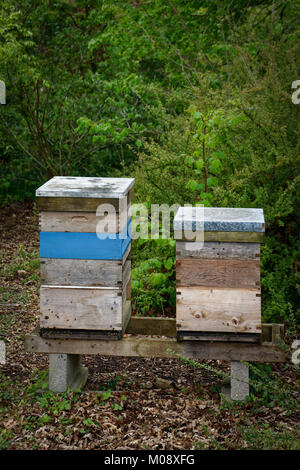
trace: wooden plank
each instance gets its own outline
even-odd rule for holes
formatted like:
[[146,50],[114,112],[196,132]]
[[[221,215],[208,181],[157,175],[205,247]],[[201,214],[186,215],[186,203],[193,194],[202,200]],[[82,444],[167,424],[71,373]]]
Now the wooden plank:
[[189,341],[178,343],[176,339],[156,338],[151,338],[144,336],[136,336],[124,337],[121,341],[68,339],[63,340],[57,339],[45,339],[40,337],[38,331],[25,336],[25,348],[26,352],[45,353],[50,354],[54,353],[63,354],[98,354],[104,356],[112,356],[173,358],[177,355],[198,360],[250,361],[257,362],[286,362],[285,352],[269,344],[264,344],[260,345],[256,344],[211,342],[199,342]]
[[83,330],[77,329],[79,330],[61,329],[41,329],[40,332],[41,337],[48,339],[72,339],[91,340],[95,339],[108,340],[120,340],[122,337],[122,330],[113,331],[115,330]]
[[42,285],[40,289],[40,313],[41,311],[40,324],[41,328],[46,328],[84,330],[120,330],[125,331],[131,316],[131,301],[127,298],[131,277],[131,261],[127,260],[123,266],[122,277],[122,283],[117,287],[72,286]]
[[227,287],[248,288],[260,286],[260,264],[259,260],[224,260],[186,259],[176,261],[176,272],[177,284],[180,286],[197,286],[220,287]]
[[172,318],[158,317],[154,318],[150,317],[140,317],[132,316],[125,333],[133,334],[158,335],[170,337],[176,337],[176,320]]
[[[132,316],[126,332],[126,333],[138,335],[158,335],[170,337],[176,337],[177,333],[176,326],[176,318],[156,317],[142,317]],[[262,323],[261,342],[272,342],[272,332],[273,324],[268,324]],[[281,338],[284,334],[284,324],[276,324],[280,330]],[[200,334],[205,335],[205,332]],[[211,338],[208,340],[211,341]]]
[[126,299],[126,294],[125,296],[123,292],[122,316],[122,332],[124,333],[126,330],[128,326],[131,316],[132,309],[131,308],[131,301]]
[[208,287],[180,287],[180,292],[177,293],[176,317],[177,329],[185,331],[219,332],[256,333],[261,333],[261,304],[260,289],[206,288]]
[[265,342],[269,342],[275,345],[280,344],[282,340],[284,337],[284,326],[283,324],[279,324],[263,323],[262,326],[262,337]]
[[[264,232],[220,232],[214,231],[216,232],[204,232],[203,237],[204,242],[218,242],[253,243],[263,243],[264,237]],[[179,240],[188,241],[190,242],[195,240],[195,232],[186,230],[185,233],[174,229],[174,239]]]
[[273,324],[272,327],[272,344],[279,345],[281,344],[282,338],[282,332],[281,325],[279,324]]
[[117,212],[122,212],[129,202],[131,202],[134,196],[134,192],[132,188],[126,197],[120,198],[118,199],[114,198],[76,197],[37,197],[36,200],[37,209],[40,211],[52,211],[56,212],[59,211],[68,212],[66,211],[75,212],[92,212],[96,213],[98,207],[102,204],[110,204],[115,208]]
[[62,211],[58,212],[48,211],[50,212],[42,211],[39,215],[39,223],[40,231],[49,232],[86,232],[90,233],[103,232],[102,226],[107,233],[118,233],[124,230],[129,220],[129,213],[119,218],[120,214],[112,211],[105,215],[99,216],[91,212],[68,212]]
[[40,291],[40,324],[41,328],[64,328],[90,330],[122,330],[122,291],[118,288],[96,287],[80,287],[74,286],[70,287],[56,286],[41,286]]
[[120,198],[125,196],[134,185],[134,178],[96,177],[84,177],[62,176],[55,176],[48,181],[36,190],[36,196],[57,197],[72,197],[77,196],[83,198]]
[[260,256],[260,243],[235,243],[227,242],[229,243],[213,242],[185,242],[177,241],[176,246],[176,258],[179,259],[232,259],[247,260],[258,259]]
[[47,258],[72,259],[91,259],[122,260],[123,257],[131,241],[129,235],[124,235],[128,238],[121,238],[123,233],[121,234],[114,234],[116,238],[111,238],[99,239],[96,233],[56,232],[40,232],[40,258]]
[[232,333],[206,332],[178,331],[177,336],[178,341],[210,341],[233,342],[238,342],[257,343],[261,342],[261,335],[256,333]]
[[40,263],[40,267],[41,283],[49,285],[57,285],[70,286],[74,285],[81,286],[99,286],[116,287],[122,284],[124,276],[124,272],[130,270],[131,261],[127,259],[130,249],[130,244],[122,260],[94,260],[41,258]]

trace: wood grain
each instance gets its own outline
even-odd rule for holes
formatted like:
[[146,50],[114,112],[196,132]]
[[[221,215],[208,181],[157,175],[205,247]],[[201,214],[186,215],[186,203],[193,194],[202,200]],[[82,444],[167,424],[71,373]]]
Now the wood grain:
[[[204,232],[203,239],[206,242],[228,242],[251,243],[263,243],[264,237],[264,233],[262,232],[220,232],[216,231],[214,232]],[[179,230],[174,230],[174,239],[179,240],[187,241],[192,242],[195,238],[195,232],[191,231],[187,231],[183,232]]]
[[40,286],[40,324],[41,328],[62,328],[94,330],[122,330],[122,293],[120,289],[116,288],[75,287]]
[[[40,263],[40,267],[41,283],[49,285],[56,285],[69,286],[73,285],[82,286],[99,286],[118,287],[123,283],[124,270],[130,270],[131,265],[131,261],[127,259],[130,252],[130,246],[129,246],[122,260],[118,261],[114,260],[94,260],[72,259],[41,258]],[[126,262],[127,266],[124,266]]]
[[176,272],[177,284],[180,286],[197,286],[220,287],[227,287],[248,288],[260,286],[260,262],[257,260],[225,260],[219,259],[215,260],[197,259],[176,260]]
[[125,330],[130,319],[131,311],[131,301],[127,299],[128,291],[128,287],[131,281],[131,261],[127,260],[123,266],[122,273],[122,283],[117,287],[68,286],[46,285],[42,285],[40,289],[40,324],[41,328],[96,330]]
[[125,178],[103,177],[55,176],[49,180],[36,190],[36,196],[55,197],[73,197],[75,196],[88,198],[92,197],[103,198],[111,197],[112,198],[117,198],[124,197],[134,185],[134,178]]
[[236,243],[230,242],[226,243],[218,242],[186,242],[176,241],[176,259],[185,259],[189,258],[194,259],[235,259],[246,260],[259,259],[260,255],[260,243]]
[[[114,211],[106,215],[98,216],[92,212],[69,212],[63,211],[59,212],[47,211],[41,211],[39,215],[39,223],[40,231],[49,232],[85,232],[94,233],[98,230],[100,233],[104,232],[103,228],[104,226],[107,233],[118,233],[124,229],[129,220],[129,212],[124,216]],[[99,222],[101,224],[101,228],[99,226]]]
[[176,322],[175,318],[157,317],[154,318],[150,317],[140,317],[132,316],[129,323],[125,333],[131,334],[154,335],[158,335],[170,337],[176,337]]
[[176,317],[177,329],[182,331],[223,332],[236,332],[261,333],[261,306],[260,289],[244,289],[222,288],[194,287],[180,287],[177,294]]
[[[126,332],[127,333],[137,335],[158,335],[170,337],[176,337],[177,333],[176,328],[176,318],[156,317],[142,317],[132,316]],[[274,329],[280,332],[280,338],[284,337],[284,324],[270,324],[262,323],[261,342],[265,342],[272,343],[272,333]],[[211,338],[208,340],[211,341]]]
[[130,321],[132,309],[131,308],[131,301],[126,299],[126,296],[123,296],[122,316],[122,331],[124,334],[128,326],[129,321]]
[[230,343],[234,342],[261,343],[261,334],[257,333],[236,333],[228,332],[224,333],[216,332],[205,332],[177,331],[177,337],[178,341],[213,341],[230,342]]
[[115,208],[117,212],[122,212],[129,202],[131,202],[134,196],[133,187],[128,193],[127,197],[117,198],[99,198],[77,197],[37,197],[36,200],[37,209],[40,211],[55,211],[87,212],[92,212],[96,213],[97,209],[100,204],[111,204]]
[[286,362],[286,356],[283,350],[269,344],[226,343],[218,342],[200,342],[189,341],[178,343],[174,338],[150,338],[146,336],[136,336],[124,337],[121,341],[69,339],[65,340],[55,339],[47,339],[40,337],[38,330],[25,337],[25,348],[26,352],[45,353],[50,354],[54,353],[63,354],[98,354],[104,356],[112,356],[173,358],[177,356],[200,360],[248,361],[259,362]]

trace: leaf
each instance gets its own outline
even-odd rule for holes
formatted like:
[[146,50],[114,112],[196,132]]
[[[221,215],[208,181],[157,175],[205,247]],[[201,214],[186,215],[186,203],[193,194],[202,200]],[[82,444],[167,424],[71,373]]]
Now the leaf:
[[202,115],[203,117],[202,113],[197,111],[198,112],[195,112],[193,116],[195,120],[199,120],[202,119]]
[[217,173],[221,170],[222,166],[222,164],[220,160],[218,159],[213,159],[210,163],[210,170],[216,173]]
[[153,268],[157,270],[160,270],[162,266],[162,264],[159,260],[155,258],[152,258],[148,260],[148,263],[149,267]]
[[217,186],[218,184],[218,178],[214,177],[209,177],[207,180],[207,185],[208,187]]
[[116,403],[114,403],[111,405],[115,412],[116,411],[121,411],[123,408],[123,406]]
[[193,167],[195,163],[194,158],[192,156],[188,156],[185,158],[185,162],[189,167]]
[[172,258],[168,258],[164,263],[164,266],[168,271],[172,269],[174,264],[174,260]]
[[203,168],[204,163],[203,159],[200,159],[196,161],[196,166],[198,170],[202,170]]
[[176,240],[172,239],[168,239],[168,243],[170,247],[175,248],[176,246]]
[[104,401],[106,401],[110,398],[111,394],[111,390],[106,390],[108,391],[105,391],[101,394]]
[[191,190],[194,191],[198,190],[198,182],[194,180],[190,180],[187,184],[186,187]]
[[165,283],[167,279],[167,275],[163,273],[152,273],[151,276],[151,283],[153,287],[160,287],[165,284]]
[[153,240],[156,245],[160,247],[162,247],[166,245],[167,241],[166,239],[158,238],[160,239],[155,239]]
[[219,150],[215,152],[213,152],[212,157],[217,159],[224,160],[226,156],[225,156],[224,152],[223,152]]

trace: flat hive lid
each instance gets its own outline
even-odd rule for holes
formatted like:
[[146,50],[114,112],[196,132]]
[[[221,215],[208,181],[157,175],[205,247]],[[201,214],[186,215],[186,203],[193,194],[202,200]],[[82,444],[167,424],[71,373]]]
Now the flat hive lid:
[[174,219],[174,230],[211,231],[242,232],[265,232],[265,225],[263,209],[249,208],[224,208],[206,207],[202,208],[188,207],[180,207],[178,210]]
[[55,176],[36,190],[36,197],[71,197],[94,198],[120,198],[125,197],[134,184],[134,178],[83,177],[77,177]]

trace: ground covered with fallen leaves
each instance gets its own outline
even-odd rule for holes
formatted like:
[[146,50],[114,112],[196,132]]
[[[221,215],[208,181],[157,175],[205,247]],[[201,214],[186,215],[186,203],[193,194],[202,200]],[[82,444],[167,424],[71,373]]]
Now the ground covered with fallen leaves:
[[203,363],[187,363],[179,359],[146,359],[85,356],[82,363],[89,368],[88,382],[82,391],[65,393],[56,395],[47,390],[48,355],[26,353],[24,349],[24,337],[38,324],[39,310],[39,245],[38,216],[32,203],[11,205],[2,208],[0,221],[1,251],[0,339],[5,340],[7,351],[6,364],[0,367],[0,449],[100,449],[104,450],[127,449],[165,450],[221,449],[299,449],[299,384],[296,366],[291,363],[272,365],[262,365],[251,368],[251,396],[246,403],[231,404],[220,395],[221,383],[229,370],[229,364],[221,361],[207,361]]

